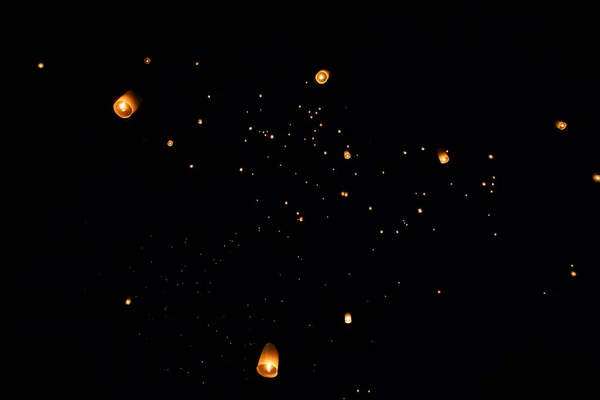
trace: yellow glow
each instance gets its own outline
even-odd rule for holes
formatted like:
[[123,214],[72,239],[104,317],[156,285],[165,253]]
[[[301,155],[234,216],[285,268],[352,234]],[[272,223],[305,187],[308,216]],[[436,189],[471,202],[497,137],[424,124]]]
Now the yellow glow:
[[554,124],[557,129],[562,130],[566,129],[567,125],[567,123],[563,121],[557,120]]
[[317,83],[322,84],[326,83],[330,76],[329,71],[325,70],[321,70],[316,74],[315,79]]
[[113,105],[113,109],[118,116],[125,119],[130,117],[139,107],[142,100],[139,96],[137,96],[134,92],[130,90],[120,97]]

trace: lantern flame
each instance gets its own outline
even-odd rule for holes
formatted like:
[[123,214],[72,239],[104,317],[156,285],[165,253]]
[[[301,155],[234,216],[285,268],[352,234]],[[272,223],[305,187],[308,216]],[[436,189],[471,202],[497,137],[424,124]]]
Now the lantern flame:
[[142,99],[130,90],[120,97],[113,105],[113,109],[118,116],[124,119],[129,118],[138,109]]
[[449,162],[450,160],[450,158],[447,152],[443,149],[438,149],[437,152],[438,158],[441,164],[445,164]]
[[266,378],[275,378],[278,374],[279,358],[279,354],[275,346],[271,343],[267,343],[263,349],[258,362],[257,369],[258,374]]

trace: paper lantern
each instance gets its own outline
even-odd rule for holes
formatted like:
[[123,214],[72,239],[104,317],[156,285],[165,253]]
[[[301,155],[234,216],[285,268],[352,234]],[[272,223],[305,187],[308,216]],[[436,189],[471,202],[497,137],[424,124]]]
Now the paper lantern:
[[351,153],[347,150],[345,150],[344,153],[344,158],[346,159],[350,159],[351,157]]
[[203,122],[203,120],[202,119],[198,119],[198,123],[200,126]]
[[44,63],[40,62],[39,64],[38,62],[38,68],[40,68],[40,69],[44,68]]
[[554,122],[554,124],[557,129],[562,130],[566,129],[567,125],[566,122],[558,120]]
[[128,297],[125,301],[125,305],[130,305],[132,301],[131,297]]
[[168,140],[167,142],[167,146],[172,147],[174,143],[173,140]]
[[123,95],[114,103],[113,108],[115,112],[119,117],[124,118],[128,118],[138,109],[142,99],[130,90]]
[[330,73],[326,70],[321,70],[316,74],[315,79],[317,83],[322,84],[326,83],[329,78]]
[[276,348],[273,344],[269,342],[264,347],[260,356],[257,367],[257,372],[262,376],[266,378],[274,378],[278,375],[279,356],[278,352]]
[[437,151],[437,155],[439,160],[441,164],[444,164],[448,163],[450,159],[448,153],[443,149],[438,149]]
[[592,175],[594,181],[598,183],[600,183],[600,175],[599,173],[595,173],[594,175],[593,173],[593,177]]
[[149,64],[151,63],[151,59],[150,57],[146,57],[145,59],[144,57],[144,62],[145,64]]
[[346,312],[344,317],[344,321],[346,324],[350,324],[352,323],[352,319],[351,314],[350,312]]

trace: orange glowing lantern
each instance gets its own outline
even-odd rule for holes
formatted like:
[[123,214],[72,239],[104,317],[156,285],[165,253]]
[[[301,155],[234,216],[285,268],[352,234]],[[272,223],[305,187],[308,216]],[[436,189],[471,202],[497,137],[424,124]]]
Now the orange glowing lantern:
[[114,103],[113,108],[115,112],[119,117],[124,118],[128,118],[138,109],[142,99],[130,90],[123,95]]
[[149,64],[151,63],[151,59],[150,57],[146,57],[145,59],[144,57],[144,62],[145,64]]
[[350,312],[346,312],[344,317],[344,321],[346,324],[350,324],[352,323],[352,319],[351,314]]
[[438,149],[437,151],[437,155],[439,160],[441,164],[444,164],[448,163],[450,159],[448,153],[443,149]]
[[276,348],[271,342],[266,344],[261,353],[257,367],[257,372],[262,376],[266,378],[274,378],[278,375],[279,358],[279,354]]
[[203,122],[203,120],[202,119],[198,119],[198,123],[200,126]]
[[557,129],[562,130],[566,129],[567,125],[566,122],[558,120],[556,121],[555,121],[554,125]]
[[128,297],[125,301],[125,305],[130,305],[132,301],[131,297]]
[[350,151],[346,150],[344,152],[344,157],[345,159],[349,159],[351,158],[351,154]]
[[592,177],[595,182],[600,183],[600,173],[594,173]]
[[326,83],[329,78],[330,74],[329,71],[325,70],[321,70],[316,74],[315,79],[318,84],[322,84]]
[[44,63],[40,62],[40,64],[39,62],[37,66],[39,66],[37,67],[41,69],[44,68]]
[[167,146],[172,147],[174,143],[173,140],[168,140],[167,142]]

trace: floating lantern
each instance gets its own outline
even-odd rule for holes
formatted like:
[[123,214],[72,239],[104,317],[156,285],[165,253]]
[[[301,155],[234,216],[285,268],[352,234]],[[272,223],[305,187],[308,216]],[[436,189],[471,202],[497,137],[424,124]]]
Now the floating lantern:
[[325,70],[321,70],[316,74],[315,79],[318,84],[322,84],[326,83],[329,78],[329,71]]
[[274,378],[278,375],[279,356],[278,352],[275,346],[271,343],[267,343],[263,349],[258,362],[257,368],[257,372],[262,376],[266,378]]
[[594,173],[592,177],[595,182],[600,183],[600,174],[598,173]]
[[351,158],[351,154],[350,151],[346,150],[344,152],[344,157],[345,159],[349,159]]
[[558,120],[554,122],[554,124],[557,129],[562,130],[566,129],[567,125],[566,122]]
[[198,123],[200,126],[203,122],[203,120],[202,119],[198,119]]
[[174,143],[173,140],[169,140],[168,139],[167,144],[168,147],[172,147]]
[[448,163],[450,159],[448,153],[443,149],[438,149],[437,151],[437,155],[439,160],[441,164],[444,164]]
[[350,324],[352,323],[352,319],[351,314],[350,312],[346,312],[344,317],[344,321],[346,324]]
[[128,297],[125,301],[125,305],[130,305],[132,301],[131,297]]
[[150,57],[146,57],[145,59],[144,57],[144,62],[145,64],[149,64],[151,63],[151,59]]
[[44,63],[40,62],[40,64],[39,62],[37,66],[39,66],[37,67],[41,69],[44,68]]
[[138,109],[142,99],[130,90],[123,95],[114,103],[113,108],[115,112],[119,117],[124,118],[128,118]]

